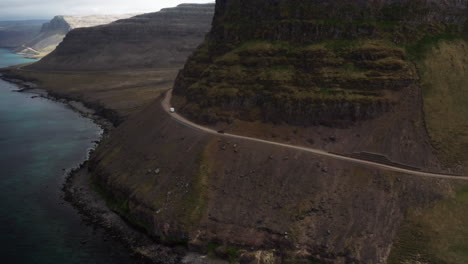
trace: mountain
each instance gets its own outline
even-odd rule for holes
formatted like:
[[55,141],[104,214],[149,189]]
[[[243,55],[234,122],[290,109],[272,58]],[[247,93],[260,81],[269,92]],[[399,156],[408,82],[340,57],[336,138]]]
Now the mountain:
[[[285,133],[281,126],[294,130],[283,137],[302,144],[311,145],[333,152],[348,153],[370,152],[385,156],[394,161],[420,168],[441,167],[436,160],[443,159],[446,154],[435,156],[434,144],[427,133],[436,133],[429,127],[425,127],[424,118],[430,116],[423,111],[424,104],[421,75],[423,71],[418,63],[426,51],[440,40],[465,38],[466,1],[400,1],[254,1],[249,4],[255,8],[246,8],[243,1],[219,1],[212,30],[206,40],[188,61],[178,77],[174,89],[175,98],[174,103],[179,112],[198,122],[215,126],[223,130],[232,131],[275,139],[275,135]],[[326,142],[316,138],[332,138]],[[400,137],[408,141],[397,141]]]
[[[468,58],[466,35],[467,1],[433,0],[354,0],[307,1],[303,0],[217,0],[212,30],[205,41],[188,60],[176,80],[172,105],[179,114],[220,133],[209,134],[172,117],[156,102],[123,123],[97,149],[89,163],[90,175],[114,210],[161,241],[169,244],[184,245],[193,250],[242,263],[399,263],[466,263],[468,228],[461,224],[467,221],[468,200],[466,184],[461,181],[396,172],[377,167],[367,166],[330,157],[335,154],[422,171],[429,171],[447,175],[467,174],[467,145],[466,62]],[[277,142],[325,151],[327,155],[314,154],[272,143]],[[254,141],[238,137],[229,137],[228,133],[253,137],[264,141]]]
[[[176,113],[167,113],[155,96],[165,88],[155,88],[160,78],[149,71],[142,75],[128,68],[117,78],[114,71],[57,73],[60,69],[109,69],[94,57],[75,56],[72,50],[85,55],[88,49],[99,54],[108,49],[95,48],[94,38],[104,47],[104,35],[95,32],[114,25],[89,29],[96,36],[90,39],[83,34],[65,46],[59,62],[73,59],[73,67],[51,67],[52,72],[17,71],[34,79],[47,74],[48,83],[55,83],[54,91],[96,104],[105,110],[131,113],[117,120],[118,127],[109,134],[92,154],[85,170],[94,186],[106,200],[112,210],[162,243],[179,246],[211,256],[221,257],[232,263],[399,264],[413,263],[436,264],[468,264],[468,225],[468,187],[461,175],[468,175],[468,101],[468,81],[467,0],[218,0],[211,30],[202,45],[195,49],[176,78],[171,105]],[[109,40],[125,39],[126,50],[115,50],[113,55],[137,54],[123,34],[114,34]],[[150,248],[136,249],[141,255],[149,252]],[[99,66],[85,64],[88,58]],[[149,63],[156,69],[165,64]],[[142,34],[135,42],[149,36]],[[198,124],[189,123],[178,114]]]
[[110,24],[96,27],[81,28],[72,30],[54,52],[28,68],[39,70],[106,70],[120,68],[182,67],[186,59],[203,40],[210,28],[214,12],[214,4],[184,4],[174,8],[163,9],[159,12],[145,14],[117,21]]
[[42,57],[53,51],[59,43],[60,43],[70,30],[77,28],[83,28],[106,24],[110,23],[119,19],[127,18],[134,15],[128,14],[123,15],[100,15],[78,16],[56,16],[50,21],[43,24],[39,33],[34,35],[35,37],[16,46],[16,52],[38,57]]
[[[285,122],[290,124],[309,125],[326,124],[332,126],[345,126],[350,122],[373,118],[391,110],[398,101],[402,91],[418,82],[417,72],[402,48],[408,45],[414,45],[428,35],[459,33],[465,24],[465,1],[383,1],[251,1],[252,9],[243,7],[243,2],[219,1],[219,7],[213,29],[208,39],[190,60],[179,79],[175,92],[183,97],[190,98],[181,110],[188,114],[195,113],[192,117],[204,122],[260,119],[267,122]],[[267,9],[272,12],[256,12]]]
[[42,24],[46,21],[40,20],[28,20],[24,21],[0,21],[0,47],[7,48],[14,48],[23,44],[29,41],[36,35],[40,32]]

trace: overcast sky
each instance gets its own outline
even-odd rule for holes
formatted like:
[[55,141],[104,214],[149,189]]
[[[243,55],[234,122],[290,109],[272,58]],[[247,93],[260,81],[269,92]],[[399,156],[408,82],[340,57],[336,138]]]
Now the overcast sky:
[[214,2],[214,0],[126,0],[0,0],[0,21],[9,20],[38,19],[50,19],[56,15],[76,15],[99,14],[113,14],[136,13],[143,13],[159,11],[162,8],[175,6],[182,3],[205,3]]

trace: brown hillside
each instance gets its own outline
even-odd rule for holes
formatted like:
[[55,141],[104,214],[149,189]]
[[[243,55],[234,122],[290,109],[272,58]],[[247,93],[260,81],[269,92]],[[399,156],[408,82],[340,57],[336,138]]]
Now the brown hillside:
[[207,252],[214,249],[218,255],[237,259],[249,263],[270,263],[267,259],[279,263],[294,261],[318,260],[327,263],[384,263],[391,249],[392,242],[407,210],[419,210],[446,196],[450,185],[445,181],[429,180],[374,170],[335,161],[300,152],[239,140],[227,140],[214,136],[208,136],[177,123],[156,103],[132,118],[117,129],[105,143],[100,146],[92,161],[92,174],[99,184],[110,192],[119,206],[118,211],[136,222],[150,233],[166,242],[188,243],[191,247]]

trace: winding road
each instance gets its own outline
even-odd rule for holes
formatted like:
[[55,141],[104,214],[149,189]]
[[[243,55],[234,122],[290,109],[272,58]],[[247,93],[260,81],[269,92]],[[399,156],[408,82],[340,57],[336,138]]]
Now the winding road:
[[181,124],[191,128],[199,130],[209,134],[213,134],[218,136],[244,140],[263,143],[276,146],[297,150],[308,152],[321,156],[353,163],[375,168],[416,176],[433,178],[466,181],[468,181],[468,176],[460,176],[427,172],[420,171],[403,168],[398,167],[361,159],[351,157],[328,152],[318,149],[304,147],[276,142],[255,138],[225,133],[219,133],[214,130],[197,124],[190,121],[176,113],[171,113],[170,110],[171,106],[172,90],[166,92],[161,104],[164,110],[169,115],[175,120]]

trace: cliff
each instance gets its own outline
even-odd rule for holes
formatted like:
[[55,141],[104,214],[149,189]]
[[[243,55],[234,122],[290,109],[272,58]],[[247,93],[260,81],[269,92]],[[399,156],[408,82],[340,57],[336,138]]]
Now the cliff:
[[110,23],[119,19],[131,17],[133,15],[127,14],[125,15],[100,15],[78,16],[56,16],[50,21],[43,24],[39,34],[35,34],[33,39],[16,46],[16,52],[37,57],[42,57],[53,51],[69,31],[76,28],[80,28],[91,27]]
[[391,110],[401,99],[402,91],[418,84],[418,76],[410,57],[415,56],[410,48],[432,36],[457,34],[463,31],[466,20],[466,1],[255,1],[226,1],[218,1],[213,27],[206,41],[189,60],[176,82],[175,93],[180,96],[179,109],[192,118],[206,123],[229,122],[236,120],[262,120],[266,122],[280,123],[284,122],[293,125],[323,125],[345,127],[356,121],[375,118]]
[[214,10],[214,4],[199,5],[193,4],[184,4],[174,8],[163,9],[159,12],[146,14],[122,20],[103,26],[76,29],[71,31],[54,52],[29,68],[37,70],[106,70],[120,68],[180,67],[182,66],[186,59],[203,40],[210,28]]
[[0,21],[0,47],[7,48],[15,48],[29,41],[36,35],[40,32],[42,24],[46,21],[38,20],[28,20],[26,21]]

